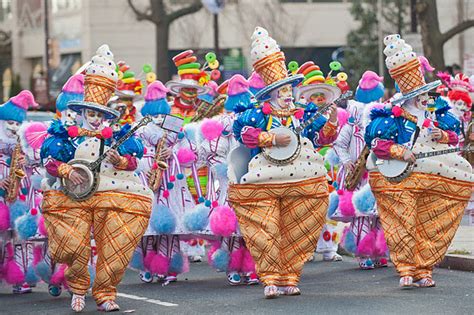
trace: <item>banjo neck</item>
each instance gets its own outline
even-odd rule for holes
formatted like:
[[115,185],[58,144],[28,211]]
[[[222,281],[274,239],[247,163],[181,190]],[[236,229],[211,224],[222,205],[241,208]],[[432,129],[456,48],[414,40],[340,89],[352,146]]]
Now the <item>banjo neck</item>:
[[415,158],[418,159],[429,157],[437,156],[446,154],[463,151],[466,151],[459,147],[455,148],[449,149],[435,151],[429,152],[424,152],[416,154],[415,153]]
[[152,120],[150,117],[146,116],[134,127],[127,132],[124,136],[119,139],[105,152],[95,161],[90,164],[89,169],[94,172],[107,157],[107,153],[118,148],[127,140],[140,128],[151,122]]

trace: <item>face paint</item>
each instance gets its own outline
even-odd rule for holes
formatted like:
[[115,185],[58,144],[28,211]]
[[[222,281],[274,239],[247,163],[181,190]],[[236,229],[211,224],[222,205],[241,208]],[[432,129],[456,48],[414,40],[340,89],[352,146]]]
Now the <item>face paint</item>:
[[425,110],[427,107],[431,99],[427,92],[416,97],[415,102],[416,107],[419,109]]
[[310,97],[310,101],[316,105],[322,105],[326,103],[326,98],[324,94],[324,93],[317,92],[317,93],[312,94]]
[[5,122],[4,127],[4,131],[6,136],[9,137],[15,137],[19,129],[21,124],[19,122],[11,120],[9,120]]
[[276,102],[280,109],[287,109],[293,107],[294,107],[293,100],[293,93],[292,86],[288,84],[282,87],[277,91]]
[[84,118],[88,125],[94,130],[99,130],[102,125],[104,122],[104,117],[103,113],[88,109],[86,110],[85,111],[85,116]]
[[62,120],[65,126],[70,126],[77,125],[78,123],[77,118],[78,120],[78,115],[76,112],[69,109],[66,109],[62,114]]

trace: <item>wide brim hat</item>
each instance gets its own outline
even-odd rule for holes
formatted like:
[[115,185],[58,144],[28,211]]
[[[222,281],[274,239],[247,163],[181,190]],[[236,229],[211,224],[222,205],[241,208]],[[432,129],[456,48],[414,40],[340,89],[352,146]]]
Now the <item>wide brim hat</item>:
[[88,109],[103,113],[105,118],[108,119],[115,119],[119,117],[120,117],[120,112],[116,110],[110,108],[96,103],[81,101],[72,101],[68,103],[68,108],[80,114],[81,114],[83,109]]
[[327,103],[331,103],[338,99],[342,94],[340,89],[336,86],[325,83],[317,83],[311,84],[301,86],[297,88],[297,96],[296,100],[298,101],[302,98],[307,101],[311,95],[317,93],[321,93],[325,95]]
[[184,88],[194,88],[197,90],[197,94],[200,95],[206,94],[210,92],[210,88],[205,86],[201,86],[196,80],[190,79],[184,79],[179,81],[175,80],[170,81],[166,83],[166,87],[169,89],[172,94],[177,95],[179,94],[181,89]]
[[270,84],[262,89],[257,93],[255,94],[255,98],[259,101],[265,101],[271,98],[271,92],[280,88],[283,86],[290,84],[294,87],[301,83],[303,81],[304,77],[303,75],[293,75],[280,80]]
[[143,99],[143,96],[140,94],[135,93],[134,91],[128,90],[116,90],[114,94],[119,97],[122,98],[129,98],[133,100],[138,100]]
[[410,99],[412,99],[420,95],[428,92],[434,89],[435,89],[443,83],[439,80],[435,80],[437,81],[430,82],[408,93],[404,94],[402,92],[402,96],[391,102],[395,105],[403,103]]

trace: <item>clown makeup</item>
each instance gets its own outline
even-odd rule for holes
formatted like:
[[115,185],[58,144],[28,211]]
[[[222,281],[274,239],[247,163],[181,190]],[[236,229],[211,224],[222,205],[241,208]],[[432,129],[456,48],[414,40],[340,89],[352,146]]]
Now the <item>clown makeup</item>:
[[195,88],[181,88],[180,91],[180,99],[183,103],[190,104],[194,103],[196,100],[198,95],[197,93],[197,89]]
[[159,115],[152,116],[153,123],[156,125],[161,126],[163,122],[164,118],[164,115],[158,114]]
[[16,121],[11,120],[7,120],[4,125],[4,127],[5,135],[8,137],[15,137],[20,127],[20,123]]
[[66,126],[70,126],[77,125],[78,114],[76,112],[69,109],[67,109],[61,113],[61,119],[64,125]]
[[84,119],[87,125],[93,130],[99,130],[105,121],[104,114],[100,112],[88,109],[87,108],[84,112]]
[[467,105],[463,100],[459,99],[459,100],[454,101],[452,108],[453,113],[458,117],[460,118],[464,116],[465,114],[465,113],[469,111],[469,109]]
[[433,101],[430,96],[426,93],[423,93],[415,98],[415,106],[419,109],[425,110],[427,108],[428,104],[432,103]]
[[272,92],[272,104],[276,105],[279,109],[287,109],[292,108],[294,107],[293,100],[293,93],[292,86],[289,84],[283,86],[276,91]]
[[324,94],[325,93],[317,92],[312,94],[309,99],[312,103],[319,106],[320,105],[324,105],[326,102],[326,98]]

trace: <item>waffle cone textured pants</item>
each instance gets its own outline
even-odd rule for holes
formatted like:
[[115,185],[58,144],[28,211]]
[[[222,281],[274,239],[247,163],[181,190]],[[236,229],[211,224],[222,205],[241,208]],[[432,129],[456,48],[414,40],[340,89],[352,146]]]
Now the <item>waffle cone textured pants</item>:
[[442,260],[453,238],[462,218],[465,209],[471,196],[472,186],[471,182],[449,179],[441,176],[421,173],[414,173],[399,183],[394,184],[389,182],[378,172],[370,172],[369,181],[376,199],[382,225],[390,252],[390,256],[400,276],[412,276],[416,280],[423,278],[431,278],[433,267]]
[[239,184],[231,185],[229,189],[229,201],[235,210],[245,242],[256,264],[256,270],[262,283],[266,286],[270,285],[283,286],[297,286],[304,264],[313,253],[326,218],[328,203],[328,185],[325,176],[296,182],[276,184]]
[[132,255],[147,227],[151,210],[151,199],[143,196],[114,192],[97,192],[90,199],[83,201],[75,201],[58,191],[47,191],[44,196],[43,205],[43,213],[48,234],[49,249],[52,259],[58,263],[64,263],[68,265],[65,275],[69,287],[74,294],[85,295],[90,286],[90,277],[88,267],[91,251],[91,242],[90,238],[92,230],[96,244],[97,254],[96,274],[92,289],[92,293],[97,304],[116,299],[116,287],[120,282],[127,267]]

